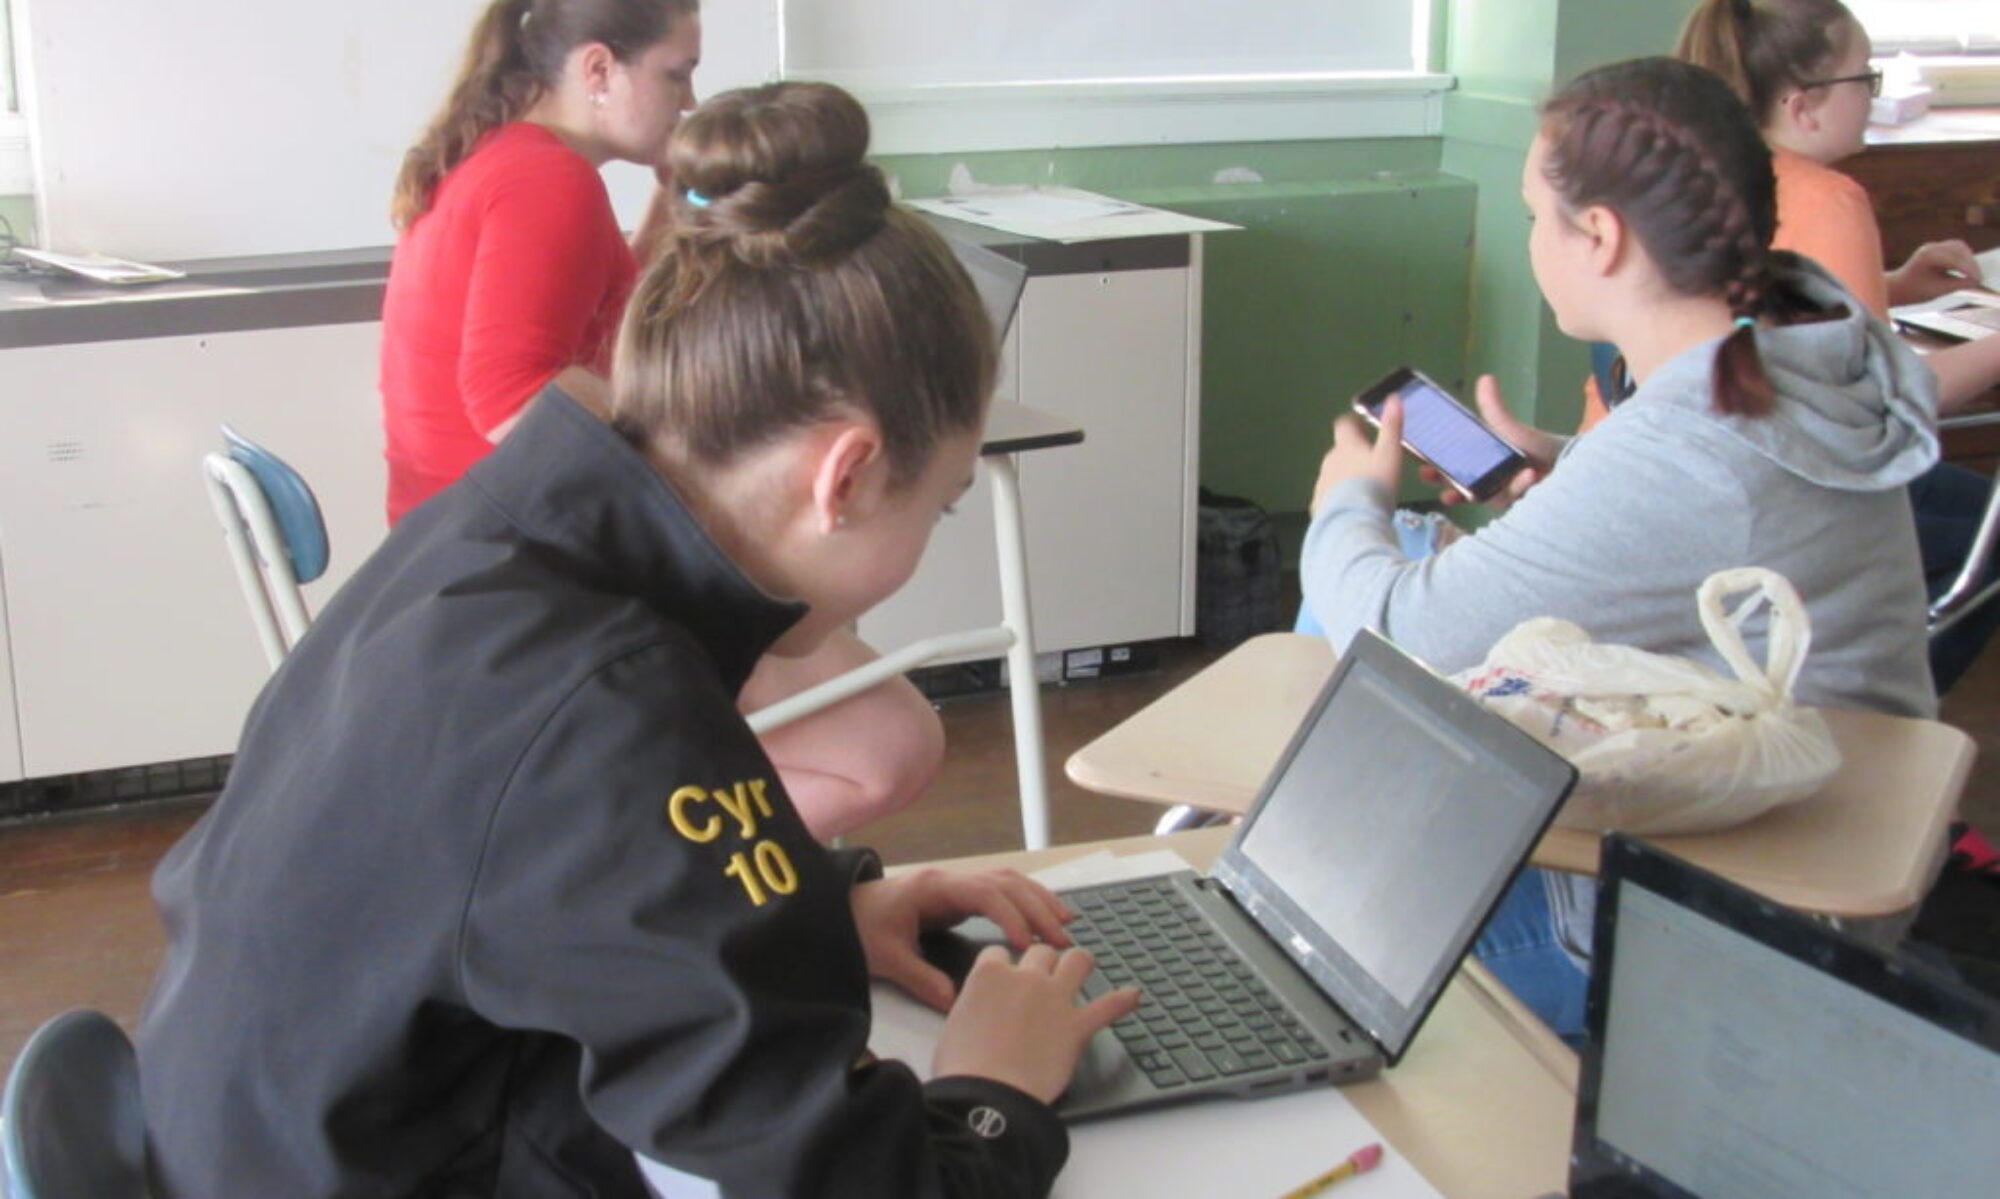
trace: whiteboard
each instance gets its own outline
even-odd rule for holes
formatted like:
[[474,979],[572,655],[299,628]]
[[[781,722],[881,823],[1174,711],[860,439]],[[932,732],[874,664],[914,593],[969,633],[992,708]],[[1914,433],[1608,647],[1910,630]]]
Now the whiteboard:
[[1220,7],[1211,0],[872,0],[858,3],[790,0],[785,9],[785,70],[788,75],[829,78],[857,87],[909,87],[1419,70],[1414,0],[1274,0]]
[[[483,0],[178,0],[11,0],[24,9],[29,67],[24,96],[38,165],[39,224],[46,246],[155,261],[380,246],[394,241],[387,206],[400,159],[444,98]],[[775,77],[777,0],[720,0],[704,14],[704,59],[695,83],[704,92]],[[622,221],[636,225],[651,187],[651,172],[616,163],[605,171]]]

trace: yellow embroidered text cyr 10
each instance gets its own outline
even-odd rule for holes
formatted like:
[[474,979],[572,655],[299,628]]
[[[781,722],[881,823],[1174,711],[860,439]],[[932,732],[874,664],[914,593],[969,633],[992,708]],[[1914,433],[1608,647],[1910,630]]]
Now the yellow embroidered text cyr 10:
[[773,816],[765,779],[750,779],[719,790],[687,785],[674,791],[666,802],[668,821],[683,838],[698,844],[707,844],[732,831],[751,848],[732,852],[723,874],[737,879],[755,905],[762,906],[772,894],[789,895],[798,887],[798,873],[781,843],[757,836],[761,820]]

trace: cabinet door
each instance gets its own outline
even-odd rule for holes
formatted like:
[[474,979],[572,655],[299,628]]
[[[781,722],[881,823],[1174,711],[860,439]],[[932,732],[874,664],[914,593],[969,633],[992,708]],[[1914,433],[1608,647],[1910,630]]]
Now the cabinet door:
[[[916,573],[903,589],[863,617],[858,626],[862,637],[880,651],[892,651],[924,637],[998,625],[1001,618],[991,484],[981,468],[970,491],[955,504],[955,513],[938,524]],[[1003,346],[995,404],[1016,401],[1018,323]]]
[[1189,337],[1192,273],[1183,268],[1030,278],[1020,316],[1020,393],[1022,401],[1076,420],[1085,432],[1083,444],[1025,454],[1020,461],[1037,647],[1045,651],[1192,634],[1183,599],[1191,585],[1193,506]]
[[27,778],[232,752],[246,711],[268,674],[202,482],[198,461],[219,444],[218,425],[226,420],[295,465],[314,488],[327,518],[333,556],[328,575],[308,588],[308,607],[316,610],[384,535],[384,477],[376,380],[379,324],[356,324],[7,350],[7,386],[0,398],[0,539],[23,765]]

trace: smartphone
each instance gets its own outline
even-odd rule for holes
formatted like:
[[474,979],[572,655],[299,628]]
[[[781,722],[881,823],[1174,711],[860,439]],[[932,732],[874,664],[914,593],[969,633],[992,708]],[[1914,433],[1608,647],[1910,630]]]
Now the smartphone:
[[1526,458],[1438,384],[1420,372],[1406,367],[1398,368],[1360,393],[1353,402],[1354,411],[1379,428],[1382,407],[1390,397],[1401,397],[1404,415],[1403,444],[1409,451],[1438,470],[1451,484],[1474,500],[1486,500],[1501,490],[1508,480],[1527,465]]

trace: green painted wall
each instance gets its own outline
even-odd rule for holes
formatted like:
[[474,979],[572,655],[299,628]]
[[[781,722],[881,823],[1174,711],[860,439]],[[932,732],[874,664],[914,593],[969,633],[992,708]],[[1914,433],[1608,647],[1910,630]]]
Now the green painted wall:
[[1450,387],[1462,385],[1466,336],[1464,295],[1471,264],[1471,223],[1476,196],[1466,181],[1432,172],[1383,178],[1341,179],[1267,187],[1257,196],[1221,195],[1215,188],[1185,188],[1136,193],[1135,199],[1244,226],[1244,232],[1209,237],[1205,265],[1201,477],[1211,488],[1253,498],[1270,510],[1304,509],[1334,418],[1360,389],[1397,365],[1417,364]]
[[1526,251],[1526,213],[1518,198],[1520,171],[1535,133],[1537,105],[1555,86],[1588,68],[1625,58],[1667,52],[1695,0],[1451,0],[1445,17],[1446,69],[1458,77],[1458,89],[1446,98],[1442,169],[1473,182],[1479,194],[1470,303],[1468,356],[1475,372],[1495,374],[1514,409],[1550,429],[1572,428],[1581,410],[1580,384],[1588,371],[1587,349],[1563,335],[1537,295]]
[[[1203,308],[1201,478],[1208,487],[1254,499],[1273,511],[1303,510],[1332,419],[1360,387],[1399,363],[1413,363],[1454,384],[1463,378],[1474,193],[1469,183],[1438,172],[1439,144],[1434,138],[1096,149],[967,155],[892,156],[880,160],[905,196],[941,194],[956,173],[984,184],[1057,184],[1081,187],[1243,226],[1206,238]],[[1243,182],[1215,182],[1224,170]]]

